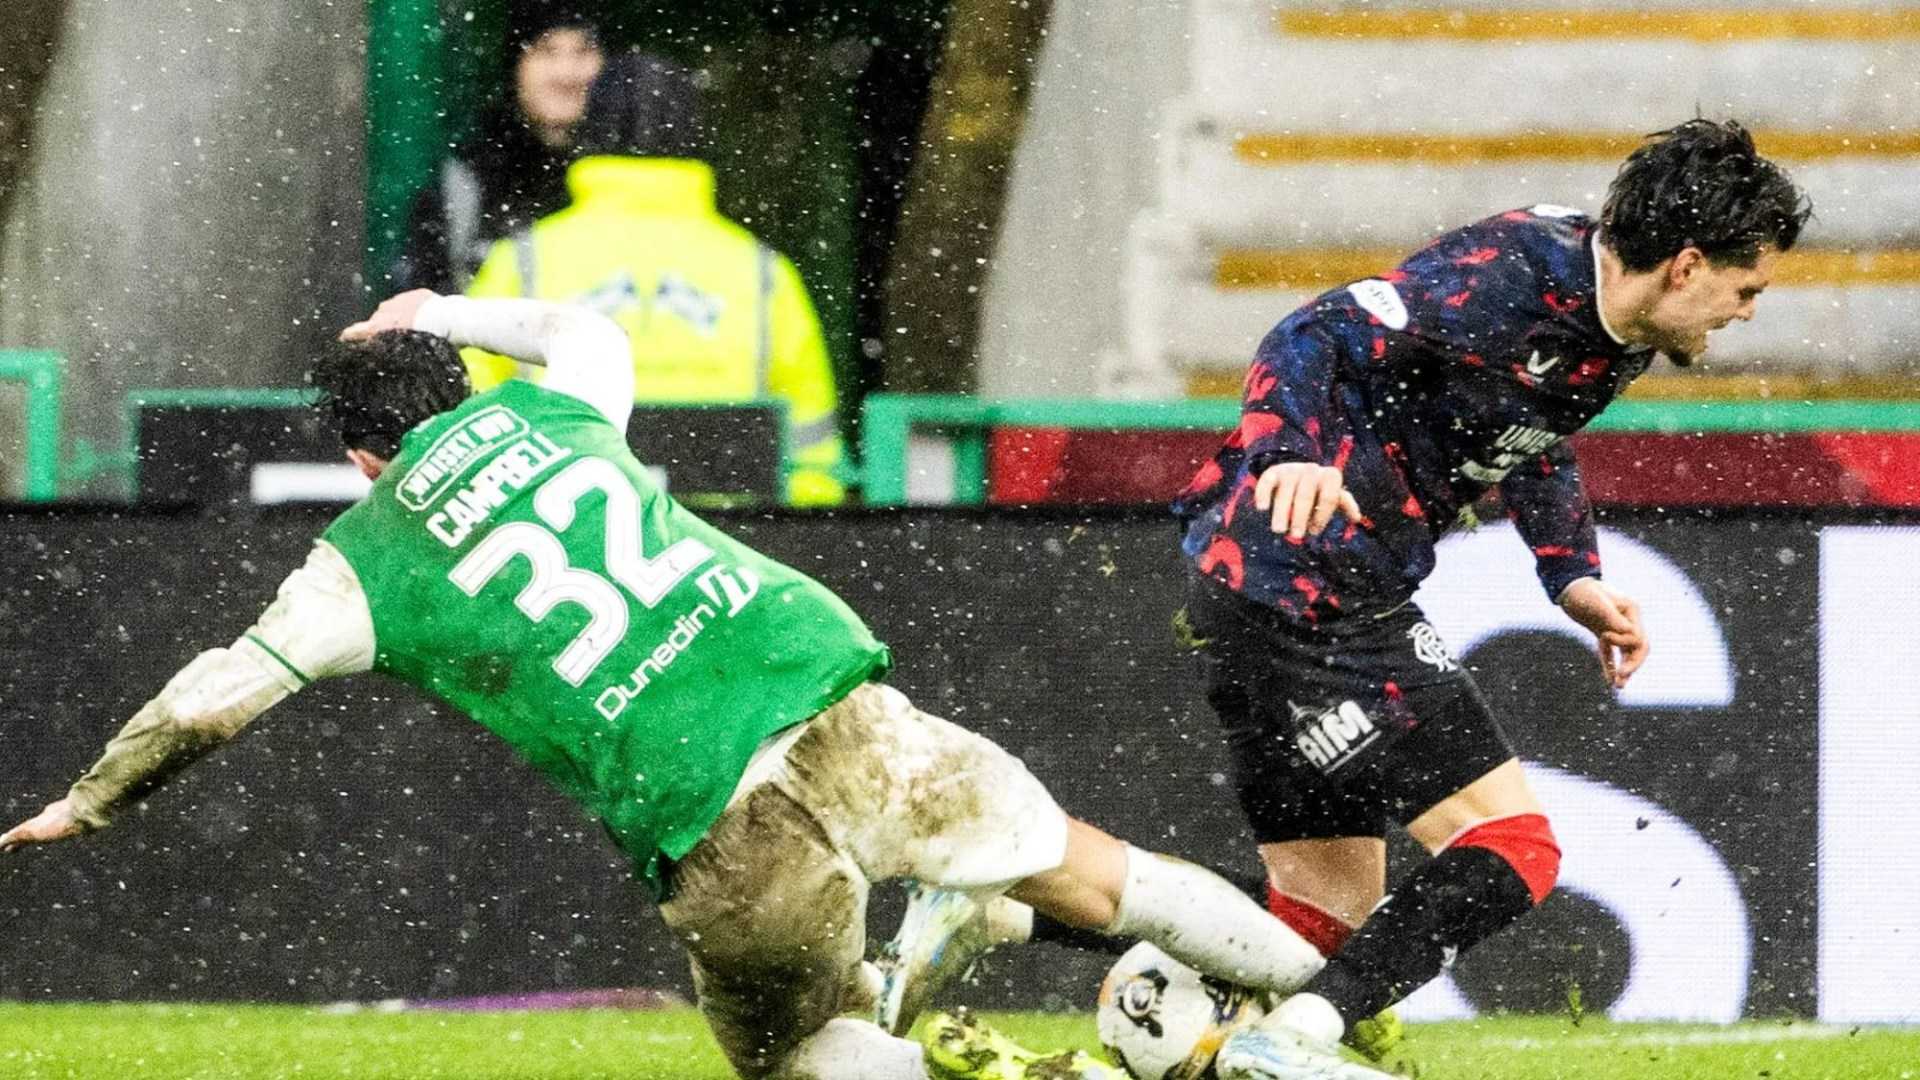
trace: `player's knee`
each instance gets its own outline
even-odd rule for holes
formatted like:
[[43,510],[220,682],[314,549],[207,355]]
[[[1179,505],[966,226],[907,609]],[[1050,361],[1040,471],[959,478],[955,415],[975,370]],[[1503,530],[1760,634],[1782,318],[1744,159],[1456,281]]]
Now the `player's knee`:
[[1551,891],[1558,879],[1561,860],[1561,851],[1547,818],[1540,814],[1521,814],[1483,822],[1463,832],[1448,847],[1474,847],[1491,852],[1507,863],[1526,886],[1535,904],[1542,902]]

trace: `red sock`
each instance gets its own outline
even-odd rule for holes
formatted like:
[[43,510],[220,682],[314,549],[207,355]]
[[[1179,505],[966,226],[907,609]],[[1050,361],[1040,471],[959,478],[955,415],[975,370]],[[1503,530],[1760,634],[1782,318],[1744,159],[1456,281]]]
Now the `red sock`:
[[1463,832],[1450,843],[1447,847],[1474,847],[1492,852],[1507,862],[1527,886],[1535,904],[1542,902],[1551,891],[1557,879],[1561,860],[1561,851],[1545,817],[1538,814],[1522,814],[1483,822]]
[[1316,948],[1324,956],[1330,956],[1340,948],[1352,934],[1353,928],[1318,906],[1280,892],[1269,882],[1267,889],[1267,907],[1272,914]]

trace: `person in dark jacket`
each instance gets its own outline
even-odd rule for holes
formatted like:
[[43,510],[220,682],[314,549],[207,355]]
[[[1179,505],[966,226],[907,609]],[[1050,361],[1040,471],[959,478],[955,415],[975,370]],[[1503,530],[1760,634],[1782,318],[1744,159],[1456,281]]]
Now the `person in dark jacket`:
[[520,6],[506,42],[509,91],[487,105],[474,132],[440,165],[432,182],[417,192],[411,204],[403,253],[389,274],[396,289],[427,288],[442,292],[462,292],[495,241],[569,203],[565,174],[575,157],[576,132],[585,112],[587,91],[605,61],[597,23],[585,11],[559,4],[531,3]]

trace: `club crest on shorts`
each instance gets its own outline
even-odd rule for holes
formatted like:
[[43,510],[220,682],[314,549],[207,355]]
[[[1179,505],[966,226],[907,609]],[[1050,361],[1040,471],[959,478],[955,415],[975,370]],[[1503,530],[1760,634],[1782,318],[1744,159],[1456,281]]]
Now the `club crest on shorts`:
[[1379,738],[1381,732],[1361,706],[1353,700],[1348,700],[1330,708],[1304,707],[1288,701],[1295,733],[1295,745],[1305,758],[1324,773],[1331,774],[1352,760],[1359,752]]
[[1422,662],[1431,665],[1439,672],[1444,673],[1459,670],[1459,664],[1433,626],[1424,620],[1413,625],[1407,632],[1407,636],[1411,641],[1416,658]]

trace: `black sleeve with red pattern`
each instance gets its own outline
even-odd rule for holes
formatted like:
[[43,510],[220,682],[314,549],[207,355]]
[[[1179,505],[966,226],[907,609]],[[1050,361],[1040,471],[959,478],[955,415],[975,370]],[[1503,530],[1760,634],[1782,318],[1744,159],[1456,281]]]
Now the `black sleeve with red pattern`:
[[1319,334],[1274,335],[1261,349],[1247,375],[1243,391],[1243,410],[1238,435],[1244,447],[1250,473],[1256,477],[1275,464],[1290,462],[1334,463],[1323,442],[1323,418],[1331,414],[1334,379],[1338,366],[1334,345]]
[[1515,469],[1498,485],[1519,533],[1535,555],[1537,574],[1550,599],[1556,600],[1567,586],[1581,577],[1600,577],[1600,562],[1592,506],[1581,481],[1577,463],[1570,446],[1563,441],[1536,459]]

